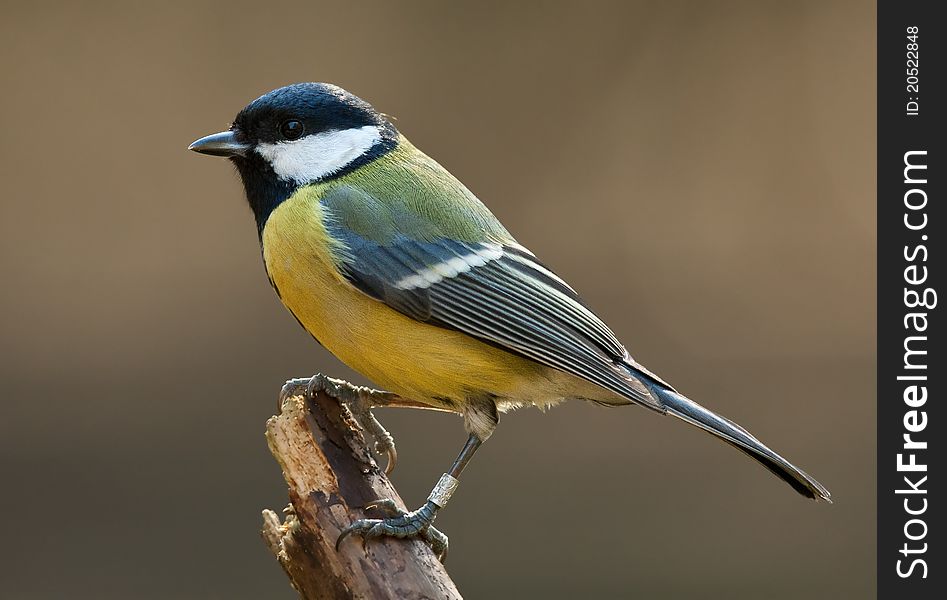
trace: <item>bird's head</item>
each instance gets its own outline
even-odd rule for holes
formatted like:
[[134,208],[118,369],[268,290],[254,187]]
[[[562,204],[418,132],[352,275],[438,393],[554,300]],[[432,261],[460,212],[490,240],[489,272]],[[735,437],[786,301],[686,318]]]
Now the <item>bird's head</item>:
[[201,138],[190,145],[188,149],[204,154],[227,157],[232,160],[241,175],[249,201],[261,230],[270,212],[300,187],[346,174],[389,151],[397,145],[397,131],[391,123],[368,103],[339,87],[324,83],[299,83],[276,89],[253,101],[239,112],[228,130]]

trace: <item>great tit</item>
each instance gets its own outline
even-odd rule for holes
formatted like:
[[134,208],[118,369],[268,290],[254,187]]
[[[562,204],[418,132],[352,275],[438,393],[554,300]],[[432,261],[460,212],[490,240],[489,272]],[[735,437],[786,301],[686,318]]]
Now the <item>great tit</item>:
[[[299,83],[268,92],[241,110],[228,130],[194,141],[191,151],[230,158],[239,173],[257,225],[266,272],[281,301],[309,333],[337,357],[388,392],[361,388],[319,375],[309,385],[348,399],[393,461],[393,443],[368,410],[381,405],[428,407],[461,414],[469,437],[457,459],[419,510],[353,522],[341,535],[425,537],[440,555],[447,551],[447,538],[430,525],[457,485],[460,474],[479,446],[493,434],[500,413],[522,406],[547,407],[568,399],[588,400],[601,405],[637,405],[681,419],[716,436],[755,459],[807,498],[830,501],[829,490],[756,439],[746,429],[688,399],[656,374],[635,361],[607,325],[592,312],[569,285],[516,240],[474,194],[434,160],[413,146],[382,113],[347,91],[326,83]],[[393,503],[381,501],[377,506],[393,511]]]

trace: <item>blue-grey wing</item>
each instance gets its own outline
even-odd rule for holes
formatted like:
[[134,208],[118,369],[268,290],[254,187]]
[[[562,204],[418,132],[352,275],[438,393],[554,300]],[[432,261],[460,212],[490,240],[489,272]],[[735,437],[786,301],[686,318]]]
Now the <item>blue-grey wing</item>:
[[337,224],[330,224],[330,234],[347,246],[342,271],[349,281],[363,292],[414,319],[459,331],[545,365],[580,377],[638,403],[663,411],[661,405],[635,375],[643,374],[658,379],[634,361],[608,327],[582,303],[575,291],[521,246],[494,242],[466,242],[443,238],[430,241],[420,241],[397,235],[383,243],[371,241]]

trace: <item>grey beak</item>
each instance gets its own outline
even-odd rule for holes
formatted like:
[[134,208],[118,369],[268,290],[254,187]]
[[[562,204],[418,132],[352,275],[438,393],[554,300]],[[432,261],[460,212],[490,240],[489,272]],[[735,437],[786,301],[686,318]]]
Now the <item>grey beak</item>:
[[217,133],[200,138],[189,145],[188,150],[208,155],[229,157],[240,156],[246,156],[251,147],[249,144],[242,143],[237,140],[234,131],[227,131]]

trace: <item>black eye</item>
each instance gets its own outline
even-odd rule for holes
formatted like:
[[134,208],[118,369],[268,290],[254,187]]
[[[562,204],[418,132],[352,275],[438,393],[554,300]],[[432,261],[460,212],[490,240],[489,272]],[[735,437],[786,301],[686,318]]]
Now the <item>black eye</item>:
[[299,120],[287,120],[282,123],[279,128],[279,131],[282,137],[288,140],[296,140],[303,136],[304,130],[304,126]]

